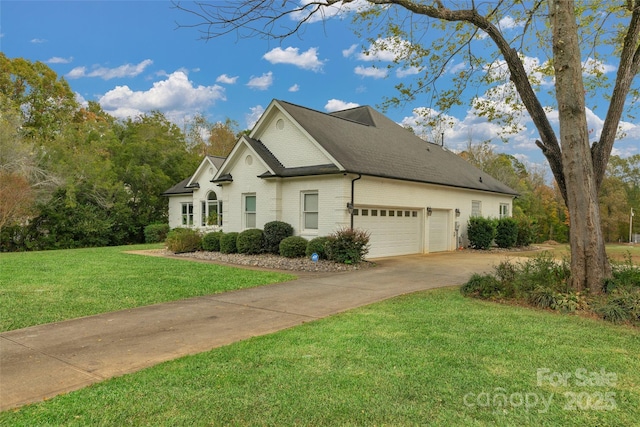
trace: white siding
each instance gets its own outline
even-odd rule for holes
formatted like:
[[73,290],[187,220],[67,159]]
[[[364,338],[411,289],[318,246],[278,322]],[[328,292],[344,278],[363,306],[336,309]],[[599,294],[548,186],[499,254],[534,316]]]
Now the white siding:
[[[255,135],[255,139],[260,139],[263,143],[285,167],[296,167],[320,165],[332,163],[329,159],[318,146],[314,143],[292,122],[281,113],[277,112],[269,123],[268,122],[260,135]],[[280,130],[277,126],[278,120],[282,120],[283,127]]]
[[171,229],[178,227],[182,227],[182,204],[192,202],[194,198],[189,194],[185,195],[169,196],[168,207],[169,221],[169,225]]

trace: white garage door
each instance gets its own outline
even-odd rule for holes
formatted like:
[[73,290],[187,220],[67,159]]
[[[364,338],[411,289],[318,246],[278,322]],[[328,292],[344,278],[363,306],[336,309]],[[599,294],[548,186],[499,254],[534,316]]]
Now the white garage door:
[[422,242],[421,211],[415,210],[379,208],[354,209],[354,227],[366,230],[370,233],[370,249],[367,258],[413,254],[422,252]]
[[449,227],[449,212],[445,210],[433,210],[432,215],[428,217],[429,227],[429,252],[440,252],[449,250],[449,238],[450,234]]

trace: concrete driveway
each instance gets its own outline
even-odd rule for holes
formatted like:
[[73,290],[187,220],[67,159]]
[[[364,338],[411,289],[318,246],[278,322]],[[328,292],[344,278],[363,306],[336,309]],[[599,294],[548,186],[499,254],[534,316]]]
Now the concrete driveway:
[[298,280],[249,289],[120,311],[0,333],[0,411],[39,401],[117,376],[133,372],[169,360],[205,351],[251,337],[266,334],[403,294],[464,283],[473,273],[489,271],[495,264],[506,259],[506,255],[462,251],[458,252],[376,259],[378,267],[351,272],[316,274],[304,274]]

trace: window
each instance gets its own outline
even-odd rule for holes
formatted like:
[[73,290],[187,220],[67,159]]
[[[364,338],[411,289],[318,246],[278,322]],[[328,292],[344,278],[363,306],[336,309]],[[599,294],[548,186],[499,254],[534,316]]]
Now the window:
[[481,201],[473,200],[472,201],[471,217],[477,217],[482,216],[481,203]]
[[318,230],[318,193],[316,192],[314,193],[303,193],[303,222],[305,230]]
[[203,226],[222,226],[222,201],[217,200],[216,193],[212,191],[208,194],[207,201],[202,201],[202,217],[201,221]]
[[386,212],[388,211],[384,210],[380,210],[380,216],[386,216]]
[[244,195],[244,228],[256,228],[256,195]]
[[192,226],[193,224],[193,203],[183,203],[182,206],[182,225],[185,226]]
[[374,216],[378,216],[378,210],[376,209],[372,209],[371,211],[371,215]]
[[395,215],[395,211],[393,210],[389,210],[389,215],[390,217],[394,217]]
[[509,216],[509,206],[510,205],[501,203],[500,205],[499,218],[504,218]]

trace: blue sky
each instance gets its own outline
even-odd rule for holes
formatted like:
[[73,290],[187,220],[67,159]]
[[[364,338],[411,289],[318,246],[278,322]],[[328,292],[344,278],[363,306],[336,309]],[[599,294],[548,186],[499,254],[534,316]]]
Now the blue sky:
[[[279,42],[253,38],[237,39],[233,34],[207,41],[200,40],[197,30],[177,26],[194,22],[193,17],[173,8],[167,1],[21,1],[1,0],[0,5],[0,50],[11,58],[22,57],[32,61],[42,61],[67,80],[81,101],[99,101],[105,111],[122,118],[158,109],[179,125],[199,112],[215,123],[229,118],[238,122],[242,129],[251,127],[272,99],[280,99],[326,112],[361,105],[380,106],[385,96],[396,96],[394,85],[412,78],[411,72],[399,73],[386,70],[388,54],[362,55],[363,42],[353,34],[346,19],[334,18],[324,23],[306,24],[304,33]],[[524,129],[504,145],[496,136],[498,129],[466,106],[454,111],[450,119],[452,125],[443,127],[446,145],[453,150],[463,149],[469,141],[478,142],[492,138],[496,151],[513,154],[528,164],[546,164],[534,141],[538,134],[525,116],[522,122]],[[614,154],[626,156],[639,153],[637,139],[640,134],[640,123],[624,122],[626,137],[614,145]],[[414,109],[431,105],[425,96],[404,107],[385,111],[389,117],[400,124],[416,124]],[[589,124],[595,135],[599,132],[605,111],[589,111]],[[602,70],[615,76],[615,64],[602,64]],[[553,123],[556,114],[552,111],[549,115]]]

